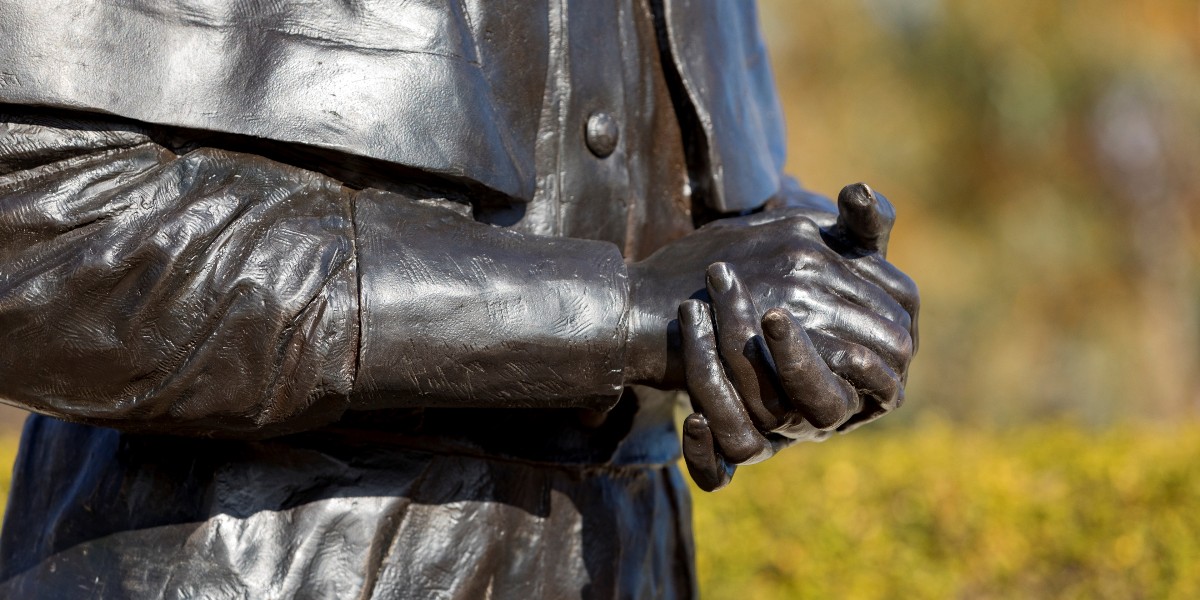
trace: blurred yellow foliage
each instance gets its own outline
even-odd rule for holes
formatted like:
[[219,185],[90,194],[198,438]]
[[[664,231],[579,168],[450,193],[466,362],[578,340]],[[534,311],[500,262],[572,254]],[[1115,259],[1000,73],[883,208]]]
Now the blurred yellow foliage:
[[789,127],[789,170],[814,190],[833,195],[844,184],[865,180],[893,200],[899,213],[889,258],[916,280],[922,291],[921,346],[908,388],[910,407],[881,423],[885,428],[930,411],[973,423],[1015,425],[1030,419],[1076,418],[1094,426],[1131,417],[1170,418],[1197,414],[1200,406],[1200,100],[1200,9],[1194,0],[841,0],[826,2],[762,1],[760,14]]
[[930,418],[902,430],[865,431],[791,449],[768,462],[740,469],[730,487],[714,494],[694,493],[695,518],[701,591],[709,599],[840,598],[1200,598],[1200,424],[1164,426],[1128,425],[1091,433],[1069,424],[1045,424],[1004,431],[957,427]]
[[899,216],[889,257],[922,288],[921,347],[912,368],[906,407],[877,424],[825,443],[793,448],[763,464],[740,469],[730,489],[712,495],[696,494],[696,530],[701,587],[708,598],[1200,598],[1200,198],[1200,8],[1194,0],[842,0],[827,2],[761,1],[761,16],[789,126],[789,170],[813,189],[832,195],[844,184],[864,179],[894,200]]
[[[791,449],[768,462],[739,469],[731,486],[715,494],[693,493],[701,592],[709,599],[846,598],[1114,598],[1200,598],[1200,422],[1169,426],[1131,425],[1090,433],[1069,424],[1045,424],[1007,431],[955,427],[942,420],[922,419],[903,429],[865,431]],[[0,465],[11,465],[16,452],[17,437],[0,438]],[[8,492],[10,472],[1,470],[0,491]]]
[[8,493],[11,485],[11,470],[15,460],[19,443],[19,433],[10,432],[0,436],[0,495],[0,506],[6,506]]

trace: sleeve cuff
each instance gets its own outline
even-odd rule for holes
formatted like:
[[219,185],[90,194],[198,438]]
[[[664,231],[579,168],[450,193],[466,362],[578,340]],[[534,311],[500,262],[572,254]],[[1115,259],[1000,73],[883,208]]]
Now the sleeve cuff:
[[612,408],[623,386],[629,293],[626,267],[617,246],[605,242],[527,235],[480,223],[434,203],[410,199],[395,193],[370,190],[359,193],[354,207],[360,277],[361,337],[355,397],[361,408],[420,406],[471,407]]

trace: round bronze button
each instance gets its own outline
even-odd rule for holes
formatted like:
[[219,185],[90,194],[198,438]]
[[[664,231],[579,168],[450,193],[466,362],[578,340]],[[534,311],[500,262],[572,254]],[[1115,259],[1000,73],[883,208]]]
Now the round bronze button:
[[618,144],[619,132],[615,119],[607,113],[598,112],[591,115],[587,121],[585,139],[587,145],[593,154],[600,158],[606,157],[612,154]]

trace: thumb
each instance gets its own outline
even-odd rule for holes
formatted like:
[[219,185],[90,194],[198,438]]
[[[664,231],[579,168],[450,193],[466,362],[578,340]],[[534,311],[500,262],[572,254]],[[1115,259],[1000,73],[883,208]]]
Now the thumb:
[[866,183],[856,183],[843,187],[838,196],[838,214],[836,228],[840,235],[852,248],[868,254],[877,252],[886,257],[888,239],[895,220],[895,209],[885,197],[875,192]]

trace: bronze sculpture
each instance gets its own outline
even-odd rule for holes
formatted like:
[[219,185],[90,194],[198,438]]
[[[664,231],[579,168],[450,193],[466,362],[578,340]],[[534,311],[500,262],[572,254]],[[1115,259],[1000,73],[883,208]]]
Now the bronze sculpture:
[[697,412],[684,423],[684,458],[696,483],[710,491],[728,483],[735,465],[763,460],[783,446],[868,422],[898,405],[915,343],[916,288],[883,257],[893,214],[886,200],[863,185],[847,186],[835,207],[782,175],[782,126],[752,4],[713,0],[388,3],[91,2],[62,0],[0,4],[0,333],[0,398],[30,410],[0,548],[0,587],[9,597],[55,597],[82,587],[101,597],[582,597],[694,595],[687,492],[673,463],[679,455],[672,390],[687,387]]

